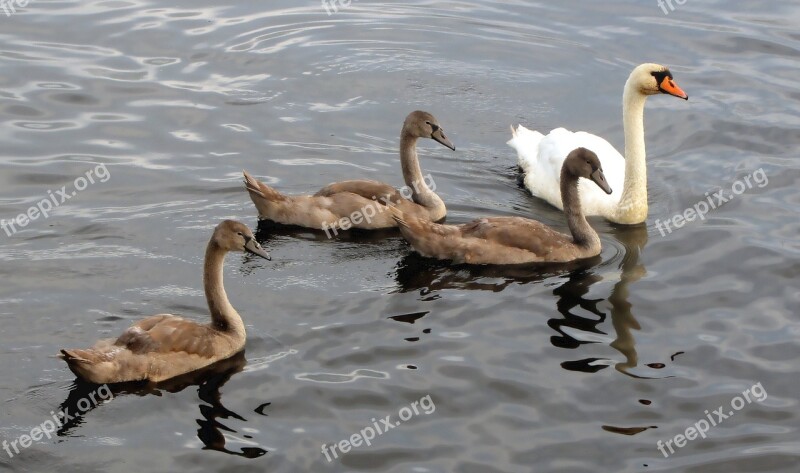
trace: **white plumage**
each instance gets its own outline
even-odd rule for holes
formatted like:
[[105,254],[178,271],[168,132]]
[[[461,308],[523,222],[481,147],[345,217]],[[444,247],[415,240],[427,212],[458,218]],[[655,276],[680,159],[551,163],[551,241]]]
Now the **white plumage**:
[[563,163],[570,152],[580,147],[593,151],[599,158],[607,180],[613,191],[609,196],[587,181],[582,181],[579,186],[583,213],[588,216],[599,215],[617,223],[636,224],[646,221],[648,211],[646,153],[644,134],[644,107],[646,99],[649,95],[666,94],[688,100],[688,96],[674,83],[672,75],[666,67],[656,64],[642,64],[634,69],[626,83],[623,96],[623,122],[625,134],[626,152],[625,157],[603,138],[586,132],[572,132],[562,128],[553,129],[547,136],[519,125],[516,131],[512,126],[512,139],[507,143],[517,151],[519,165],[524,173],[524,184],[532,194],[563,210],[560,188],[560,174]]
[[613,213],[621,198],[625,174],[625,159],[609,142],[598,136],[584,132],[572,132],[562,128],[558,128],[545,135],[519,125],[515,131],[512,127],[512,139],[507,143],[518,152],[518,163],[524,174],[524,184],[534,195],[563,210],[560,188],[560,175],[563,163],[569,153],[580,146],[594,151],[600,159],[607,180],[613,191],[609,196],[591,181],[581,180],[579,186],[582,208],[585,215],[608,215]]

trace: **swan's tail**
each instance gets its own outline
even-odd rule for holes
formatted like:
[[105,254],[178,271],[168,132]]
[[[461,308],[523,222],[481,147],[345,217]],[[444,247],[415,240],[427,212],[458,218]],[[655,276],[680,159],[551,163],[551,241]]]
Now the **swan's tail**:
[[287,196],[259,181],[245,171],[243,171],[244,181],[246,187],[252,199],[265,199],[271,201],[283,201],[288,200]]
[[538,159],[539,147],[544,135],[539,132],[530,130],[519,124],[517,128],[511,127],[512,138],[506,143],[516,150],[518,155],[518,165],[523,173],[528,173],[534,166]]
[[397,224],[400,229],[409,229],[409,224],[405,217],[404,213],[400,209],[393,205],[388,205],[387,207],[391,214],[393,219]]
[[406,240],[414,246],[420,235],[425,235],[435,223],[429,220],[421,218],[412,214],[404,214],[397,206],[389,205],[388,208],[400,231]]
[[70,370],[77,376],[89,381],[101,384],[97,378],[97,375],[103,372],[112,362],[105,353],[92,349],[61,349],[58,357],[64,360],[67,364]]
[[253,177],[245,171],[243,171],[245,186],[251,199],[258,211],[260,218],[270,219],[281,205],[290,202],[291,198],[283,194]]
[[395,206],[388,206],[393,218],[397,224],[400,232],[406,241],[419,253],[425,255],[429,254],[426,250],[433,242],[433,244],[441,238],[440,232],[434,231],[434,227],[440,226],[428,220],[422,219],[412,214],[405,214]]
[[65,361],[69,364],[78,363],[91,363],[90,359],[92,356],[86,350],[74,349],[72,350],[62,349],[57,357]]
[[404,213],[395,206],[388,206],[390,211],[403,237],[415,251],[424,256],[442,259],[459,260],[459,253],[463,248],[465,243],[461,232],[462,226],[446,225],[440,224],[411,213]]

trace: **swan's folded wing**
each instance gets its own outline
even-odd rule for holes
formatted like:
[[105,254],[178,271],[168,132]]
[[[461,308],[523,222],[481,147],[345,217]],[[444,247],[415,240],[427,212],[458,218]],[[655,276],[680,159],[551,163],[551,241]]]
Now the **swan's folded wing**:
[[522,171],[526,173],[534,166],[538,158],[540,144],[544,136],[539,132],[530,130],[522,125],[518,125],[517,129],[511,128],[512,134],[512,138],[506,143],[516,150],[518,155],[518,164]]
[[463,236],[483,239],[506,247],[522,249],[532,252],[540,256],[545,256],[555,249],[562,247],[566,244],[572,243],[572,237],[556,231],[538,221],[517,217],[496,217],[476,220],[461,227]]
[[606,177],[609,183],[616,192],[618,187],[620,193],[625,171],[625,158],[605,138],[586,132],[572,132],[563,128],[559,128],[554,130],[542,140],[540,150],[541,164],[556,184],[560,182],[560,175],[564,161],[570,152],[580,147],[588,149],[596,153],[600,160]]
[[184,353],[207,357],[214,357],[214,348],[211,342],[213,335],[211,327],[170,315],[157,315],[143,320],[128,329],[116,340],[115,345],[124,347],[136,354],[159,353]]
[[393,187],[384,183],[378,181],[366,180],[350,180],[331,184],[323,188],[314,195],[316,197],[330,197],[336,194],[343,193],[352,193],[371,200],[377,200],[382,203],[399,201],[402,197],[399,191]]

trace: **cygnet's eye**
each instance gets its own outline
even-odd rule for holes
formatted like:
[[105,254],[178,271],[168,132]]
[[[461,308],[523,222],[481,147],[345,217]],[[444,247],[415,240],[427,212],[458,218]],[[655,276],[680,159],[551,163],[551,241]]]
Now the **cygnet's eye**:
[[440,127],[439,126],[428,121],[426,121],[426,125],[427,124],[432,128],[433,132],[434,132],[438,131]]

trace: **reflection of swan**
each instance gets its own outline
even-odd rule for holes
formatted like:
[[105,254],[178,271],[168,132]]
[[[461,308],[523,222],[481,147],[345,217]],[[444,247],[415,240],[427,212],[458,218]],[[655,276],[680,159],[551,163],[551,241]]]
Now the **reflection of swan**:
[[570,263],[503,266],[454,265],[448,262],[424,257],[412,252],[403,257],[395,267],[395,277],[398,287],[397,292],[408,292],[419,291],[424,295],[433,292],[448,289],[482,290],[494,292],[501,292],[509,286],[543,281],[548,278],[595,266],[601,262],[600,256]]
[[[587,342],[580,341],[568,334],[564,328],[575,329],[585,333],[604,334],[598,327],[606,320],[606,315],[597,309],[597,304],[603,299],[584,299],[583,296],[588,293],[592,285],[602,280],[602,277],[590,271],[575,271],[570,274],[568,281],[554,290],[553,294],[559,297],[556,306],[564,318],[555,318],[548,320],[548,325],[562,336],[551,336],[551,342],[555,347],[574,349]],[[591,319],[575,315],[571,312],[576,306],[597,316],[597,319]],[[587,368],[579,371],[597,371],[603,368],[590,369],[587,362]],[[571,369],[582,364],[571,363],[565,367]]]
[[[628,300],[630,284],[639,280],[646,274],[646,270],[639,260],[640,253],[648,239],[647,228],[643,225],[618,227],[613,229],[614,234],[625,250],[619,265],[619,281],[615,283],[610,295],[607,299],[610,305],[611,321],[617,337],[609,344],[626,358],[624,362],[614,363],[609,360],[593,358],[566,362],[562,364],[565,369],[588,372],[596,372],[612,364],[619,371],[634,377],[641,377],[628,371],[638,365],[638,356],[632,331],[641,329],[632,312],[632,306]],[[560,297],[557,307],[563,318],[551,320],[547,323],[564,337],[554,337],[553,344],[566,348],[575,348],[588,342],[578,340],[564,332],[564,326],[585,332],[603,334],[598,328],[605,321],[606,315],[596,308],[601,299],[584,299],[583,297],[589,290],[590,286],[605,279],[599,275],[588,273],[573,273],[569,281],[555,290],[554,294]],[[589,319],[570,313],[576,305],[596,315],[599,319]]]
[[[177,393],[191,386],[198,386],[198,397],[207,404],[201,403],[199,407],[202,418],[196,421],[200,427],[197,432],[198,437],[205,446],[204,449],[211,449],[230,454],[250,458],[256,458],[268,453],[264,449],[253,447],[242,448],[239,452],[231,451],[225,448],[226,440],[223,431],[236,432],[217,420],[231,418],[243,421],[247,420],[222,405],[220,389],[235,374],[241,371],[247,362],[243,351],[236,355],[199,370],[159,383],[137,382],[115,384],[107,387],[115,398],[124,395],[146,396],[151,394],[160,396],[162,392]],[[60,406],[60,412],[67,412],[71,419],[63,424],[56,434],[60,436],[69,436],[71,431],[83,423],[83,416],[100,405],[93,404],[86,410],[86,400],[100,389],[98,385],[86,382],[78,378],[74,383],[66,399]]]
[[635,340],[631,330],[641,330],[641,327],[632,312],[632,306],[628,300],[630,292],[629,285],[636,282],[646,275],[646,268],[639,261],[641,252],[648,240],[647,226],[642,225],[631,227],[618,227],[616,236],[623,245],[625,250],[620,267],[620,280],[616,283],[608,300],[611,306],[612,321],[617,337],[610,345],[626,357],[626,362],[616,364],[616,369],[627,374],[629,369],[638,366],[638,357],[635,347]]
[[235,357],[241,361],[232,363],[226,369],[206,378],[199,386],[198,396],[209,405],[199,405],[203,419],[196,420],[200,427],[197,432],[198,437],[208,449],[252,459],[265,455],[267,450],[257,447],[242,447],[240,452],[232,451],[226,448],[226,438],[222,431],[235,433],[236,431],[220,423],[217,419],[224,419],[233,418],[246,423],[246,419],[224,407],[221,401],[221,388],[233,375],[241,371],[244,367],[246,362],[243,353],[241,357]]
[[[618,371],[633,377],[646,377],[629,372],[639,364],[633,331],[641,329],[629,303],[630,285],[646,275],[646,270],[640,262],[640,253],[649,239],[645,225],[611,227],[611,232],[622,246],[618,277],[607,298],[590,299],[585,297],[594,285],[613,278],[597,267],[602,261],[600,256],[571,264],[503,266],[484,266],[454,265],[411,253],[401,259],[395,269],[397,292],[419,292],[426,300],[435,298],[437,292],[449,289],[501,292],[511,286],[541,282],[554,277],[565,276],[567,280],[552,291],[557,298],[556,307],[561,316],[548,319],[548,325],[558,334],[551,337],[551,343],[558,348],[576,349],[584,345],[596,343],[607,334],[601,330],[608,316],[598,305],[607,300],[610,308],[611,321],[616,337],[609,345],[624,355],[625,361],[618,362],[596,357],[562,362],[562,368],[572,371],[596,372],[613,365]],[[586,317],[587,312],[594,317]],[[578,333],[588,335],[583,338]]]

